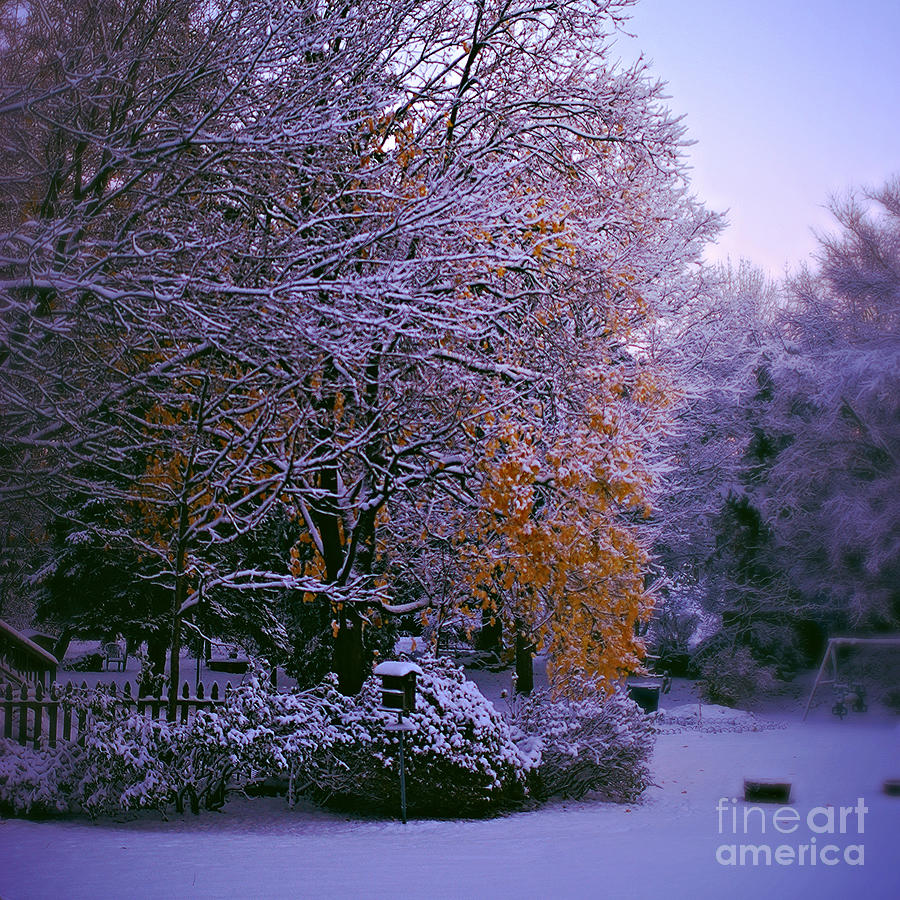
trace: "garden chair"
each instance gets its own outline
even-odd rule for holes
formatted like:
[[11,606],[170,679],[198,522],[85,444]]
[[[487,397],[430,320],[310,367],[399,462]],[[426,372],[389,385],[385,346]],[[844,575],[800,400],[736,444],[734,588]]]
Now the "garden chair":
[[103,645],[102,650],[105,662],[106,670],[109,671],[111,666],[115,665],[118,671],[124,671],[126,660],[126,650],[119,642],[110,642]]

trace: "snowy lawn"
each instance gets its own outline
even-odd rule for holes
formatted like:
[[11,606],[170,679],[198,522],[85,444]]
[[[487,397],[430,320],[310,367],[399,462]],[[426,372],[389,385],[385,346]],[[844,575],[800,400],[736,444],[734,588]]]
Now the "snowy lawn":
[[[412,821],[408,824],[347,818],[308,807],[289,809],[282,799],[233,800],[221,813],[175,816],[167,823],[152,814],[128,821],[0,822],[0,895],[3,899],[100,897],[462,897],[815,898],[837,897],[897,898],[900,894],[900,799],[881,793],[884,778],[900,776],[900,731],[895,718],[861,717],[840,723],[819,708],[805,724],[794,714],[787,727],[759,731],[725,732],[678,731],[659,735],[653,768],[656,785],[641,804],[621,806],[590,802],[552,804],[537,810],[486,821]],[[732,834],[731,803],[717,814],[720,798],[739,797],[744,777],[785,778],[794,784],[794,805],[801,819],[794,834],[778,834],[771,821],[776,805],[752,814],[748,835]],[[715,859],[721,844],[813,845],[863,845],[863,865],[826,865],[817,854],[815,865],[783,864],[722,866]],[[839,806],[855,807],[860,797],[864,800],[863,834],[857,834],[857,814],[847,811],[845,834],[813,833],[806,819],[813,807],[835,807],[835,829],[840,829]],[[814,826],[827,829],[830,814],[821,810],[812,817]],[[716,728],[716,710],[704,707],[704,726]],[[759,818],[766,817],[766,835],[759,833]],[[743,809],[739,802],[737,825],[741,833]]]

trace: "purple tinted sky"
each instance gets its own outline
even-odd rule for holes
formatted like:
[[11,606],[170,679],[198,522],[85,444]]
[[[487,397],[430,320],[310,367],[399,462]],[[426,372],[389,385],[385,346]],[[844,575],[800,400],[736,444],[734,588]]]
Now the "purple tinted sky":
[[748,258],[776,275],[806,259],[816,244],[810,228],[829,228],[831,219],[823,207],[830,195],[858,185],[877,187],[893,174],[900,174],[900,0],[638,0],[629,29],[637,38],[618,38],[617,49],[624,61],[633,61],[641,51],[653,64],[654,73],[668,83],[669,107],[684,115],[689,137],[698,143],[690,150],[694,191],[714,210],[729,210],[730,226],[707,255],[712,260]]

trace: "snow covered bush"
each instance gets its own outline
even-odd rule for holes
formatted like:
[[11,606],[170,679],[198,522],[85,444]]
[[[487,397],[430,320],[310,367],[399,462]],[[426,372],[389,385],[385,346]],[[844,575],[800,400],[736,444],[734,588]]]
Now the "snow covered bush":
[[184,733],[179,750],[179,770],[182,781],[179,797],[187,796],[195,810],[201,800],[208,808],[222,806],[226,786],[241,787],[253,780],[288,775],[292,795],[314,753],[320,760],[340,737],[337,726],[341,698],[330,681],[312,690],[280,693],[272,688],[264,672],[253,668],[247,681],[228,695],[221,706],[212,711],[200,711]]
[[62,701],[71,704],[74,715],[85,715],[86,727],[81,740],[62,744],[55,749],[30,749],[4,741],[0,761],[0,807],[16,814],[46,814],[82,811],[92,816],[140,808],[164,808],[173,795],[177,769],[175,755],[176,729],[164,722],[153,721],[126,709],[109,691],[100,688],[90,691],[78,691]]
[[[134,711],[108,690],[80,691],[65,699],[87,723],[81,740],[49,750],[31,750],[6,742],[0,745],[0,811],[19,815],[83,812],[93,816],[147,808],[220,808],[228,791],[271,777],[287,778],[290,799],[303,795],[323,804],[361,811],[395,814],[399,811],[399,734],[387,728],[397,717],[380,709],[380,679],[371,676],[355,698],[340,694],[333,674],[312,690],[278,693],[263,672],[254,668],[245,684],[231,692],[215,709],[202,710],[187,724],[162,723]],[[537,800],[599,791],[616,801],[635,798],[646,784],[651,728],[634,703],[618,695],[608,700],[554,701],[541,694],[518,703],[509,723],[450,660],[422,660],[415,709],[406,718],[413,728],[404,736],[408,810],[414,814],[432,816],[478,816],[522,805],[529,789]]]
[[63,764],[59,753],[28,749],[8,739],[0,739],[0,814],[9,815],[42,816],[63,813],[69,810],[68,799],[71,789],[65,782],[65,774],[71,768]]
[[[490,814],[520,803],[524,796],[524,774],[508,725],[460,669],[447,660],[419,660],[423,673],[417,680],[416,709],[406,717],[413,727],[404,737],[408,810],[414,814],[436,816],[473,816]],[[341,716],[334,724],[339,733],[338,740],[323,753],[314,753],[303,770],[307,778],[306,792],[318,801],[347,808],[396,814],[399,810],[399,734],[385,730],[397,717],[380,709],[380,678],[370,677],[357,697],[332,696],[332,713]]]
[[127,706],[109,690],[77,691],[63,701],[71,704],[73,716],[84,715],[86,726],[82,740],[64,743],[54,749],[33,750],[5,740],[0,747],[0,810],[17,815],[84,812],[93,817],[144,808],[166,809],[174,804],[178,811],[220,808],[225,802],[226,788],[241,788],[254,779],[286,775],[293,781],[314,751],[320,759],[339,734],[332,723],[341,719],[331,697],[338,696],[330,683],[316,690],[279,694],[273,690],[261,670],[253,670],[246,683],[228,694],[222,704],[211,710],[201,710],[188,724],[175,724],[149,718]]
[[538,692],[528,697],[518,698],[510,707],[508,716],[528,778],[529,793],[538,801],[553,797],[579,798],[593,791],[607,799],[620,802],[631,801],[639,797],[649,782],[649,759],[653,745],[653,727],[651,721],[632,700],[618,692],[609,697],[593,696],[579,700],[553,699],[548,692]]
[[776,677],[772,668],[761,665],[753,656],[750,649],[744,645],[736,648],[723,648],[715,652],[703,656],[700,665],[700,685],[704,699],[709,702],[734,707],[741,706],[761,692],[771,691],[776,685]]
[[171,800],[177,781],[176,747],[178,739],[178,727],[165,722],[153,720],[128,709],[112,694],[100,688],[76,696],[76,708],[84,709],[88,716],[88,727],[84,735],[84,742],[71,750],[70,756],[74,778],[71,800],[91,816],[141,808],[164,808]]

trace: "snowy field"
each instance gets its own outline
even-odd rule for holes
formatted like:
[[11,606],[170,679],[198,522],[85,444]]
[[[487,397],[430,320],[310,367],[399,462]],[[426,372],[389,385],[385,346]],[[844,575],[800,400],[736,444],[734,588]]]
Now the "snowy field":
[[[669,695],[653,762],[654,783],[640,804],[620,806],[595,802],[558,802],[537,810],[484,821],[412,821],[408,824],[350,818],[303,806],[290,810],[283,799],[232,800],[222,812],[172,817],[167,823],[152,813],[130,820],[35,822],[0,819],[0,896],[5,900],[36,898],[174,898],[401,897],[515,898],[583,897],[638,898],[900,898],[900,798],[883,794],[884,779],[900,777],[900,726],[895,715],[858,715],[839,722],[822,705],[801,723],[801,703],[787,702],[778,721],[703,705],[700,730],[689,725],[700,710],[681,684]],[[744,804],[730,802],[741,794],[743,777],[790,780],[797,822],[784,813],[775,825],[776,804],[751,810],[744,834]],[[503,676],[487,677],[484,692],[490,695],[500,687]],[[740,865],[740,845],[755,846]],[[737,865],[723,865],[730,857],[732,844]],[[765,866],[764,845],[774,856]]]

